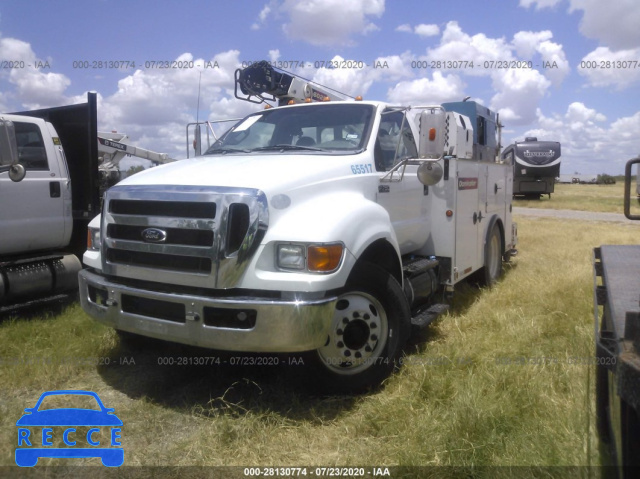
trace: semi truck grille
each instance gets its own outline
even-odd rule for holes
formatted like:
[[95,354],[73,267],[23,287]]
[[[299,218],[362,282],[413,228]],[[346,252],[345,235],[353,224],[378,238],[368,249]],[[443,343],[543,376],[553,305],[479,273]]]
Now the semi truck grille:
[[[214,237],[213,230],[197,230],[174,228],[162,228],[166,234],[166,238],[163,244],[171,244],[197,246],[212,246]],[[133,241],[139,241],[143,239],[143,232],[149,228],[145,226],[128,225],[114,224],[107,225],[107,235],[109,238]]]
[[151,253],[121,250],[111,248],[107,250],[107,260],[114,264],[118,264],[156,269],[179,271],[194,273],[205,274],[211,273],[212,265],[212,260],[208,258],[197,258],[185,256]]
[[185,201],[180,203],[167,201],[124,200],[113,200],[110,204],[109,211],[115,214],[148,216],[152,212],[154,216],[169,217],[200,218],[205,218],[214,219],[216,212],[216,203],[194,202]]
[[162,186],[115,186],[107,191],[102,219],[102,252],[103,272],[113,276],[187,286],[210,288],[235,288],[265,234],[268,224],[268,209],[265,195],[260,190],[216,187]]

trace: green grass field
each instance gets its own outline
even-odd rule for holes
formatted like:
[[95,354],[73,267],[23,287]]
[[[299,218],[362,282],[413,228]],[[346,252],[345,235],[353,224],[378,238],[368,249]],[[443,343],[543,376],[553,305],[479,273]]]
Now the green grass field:
[[[278,366],[192,365],[203,357],[220,357],[219,353],[156,342],[147,343],[142,350],[124,348],[113,331],[92,321],[77,304],[54,316],[4,319],[0,324],[0,466],[14,466],[13,452],[17,441],[16,421],[27,407],[32,407],[43,391],[57,389],[83,389],[95,391],[124,423],[122,434],[126,466],[337,466],[579,466],[600,464],[594,425],[593,327],[591,253],[594,245],[639,243],[639,226],[565,220],[516,217],[519,227],[519,254],[506,268],[503,280],[491,289],[480,290],[465,284],[457,289],[453,309],[407,347],[403,366],[378,390],[359,396],[318,397],[307,391],[307,370],[281,355]],[[460,477],[458,469],[437,469],[433,477]],[[496,477],[496,469],[476,469],[476,477]],[[550,200],[537,203],[563,203],[563,187]],[[63,459],[41,459],[39,464],[68,465]],[[75,460],[72,464],[101,465],[98,459]],[[562,478],[566,469],[544,472]],[[401,477],[423,477],[411,470]],[[585,185],[566,185],[568,191]]]
[[[624,181],[619,181],[614,185],[576,184],[556,184],[554,193],[550,197],[544,196],[538,200],[514,199],[514,206],[522,207],[579,210],[584,211],[623,213]],[[633,201],[632,205],[635,209],[635,213],[638,214],[637,202]],[[635,197],[635,181],[631,187],[631,192]]]

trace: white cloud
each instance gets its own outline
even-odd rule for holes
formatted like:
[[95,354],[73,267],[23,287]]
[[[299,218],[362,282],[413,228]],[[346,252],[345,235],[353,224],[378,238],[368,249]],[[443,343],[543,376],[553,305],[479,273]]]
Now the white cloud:
[[556,86],[560,85],[569,72],[570,68],[569,63],[564,52],[562,45],[550,41],[553,37],[552,31],[547,30],[538,32],[522,31],[515,34],[512,43],[519,59],[533,60],[537,52],[544,65],[549,65],[545,68],[542,68],[542,72]]
[[410,24],[403,24],[396,27],[395,31],[403,32],[408,33],[412,33],[413,31],[413,30]]
[[517,53],[518,57],[525,59],[531,59],[537,51],[540,44],[549,40],[553,37],[553,33],[550,30],[540,31],[541,32],[523,31],[517,32],[514,36],[512,42]]
[[453,74],[445,75],[436,70],[432,75],[432,79],[426,78],[422,78],[410,81],[404,81],[399,83],[387,92],[388,102],[405,105],[414,105],[439,104],[444,102],[462,100],[465,85],[459,76]]
[[438,47],[428,49],[424,58],[428,61],[442,61],[446,62],[461,61],[474,62],[475,69],[465,69],[464,73],[470,75],[488,75],[492,72],[482,67],[485,61],[507,61],[513,59],[512,48],[503,38],[496,39],[487,37],[483,32],[472,36],[465,33],[456,21],[449,21],[442,34]]
[[552,8],[564,0],[520,0],[519,6],[526,8],[528,8],[533,5],[535,5],[536,10],[540,10],[544,8]]
[[258,20],[250,26],[252,30],[259,30],[266,22],[268,18],[272,11],[272,4],[270,3],[265,5],[258,15]]
[[440,30],[438,26],[434,24],[421,24],[414,27],[414,32],[418,35],[423,37],[434,36],[440,34]]
[[565,118],[571,123],[579,122],[582,123],[597,121],[598,122],[605,122],[607,117],[593,109],[587,108],[583,103],[579,102],[574,102],[569,105]]
[[[301,75],[316,82],[351,96],[365,95],[372,84],[376,75],[375,70],[366,67],[360,68],[328,68],[324,67],[316,70],[308,67],[300,71]],[[332,58],[332,64],[343,65],[358,65],[358,61],[347,59],[337,55]]]
[[188,111],[196,108],[198,101],[198,86],[200,82],[200,107],[204,108],[222,94],[224,89],[233,88],[233,74],[239,63],[239,51],[232,50],[215,55],[210,59],[194,59],[190,53],[181,54],[176,61],[193,61],[197,68],[190,69],[178,69],[138,70],[118,82],[118,91],[104,100],[110,105],[109,116],[103,116],[103,120],[118,125],[124,122],[127,124],[158,125],[180,119],[186,123],[189,119]]
[[376,58],[373,63],[375,67],[371,73],[372,78],[376,81],[397,81],[408,78],[412,78],[414,75],[414,71],[411,67],[411,62],[416,59],[408,50],[400,55],[394,55]]
[[270,62],[276,62],[280,57],[280,53],[279,49],[275,49],[273,50],[269,50],[268,54]]
[[46,63],[46,60],[39,59],[34,52],[29,43],[13,38],[0,38],[0,58],[21,62],[21,67],[3,71],[0,76],[6,78],[15,86],[17,99],[28,109],[36,109],[64,104],[68,102],[65,92],[71,82],[65,75],[51,71],[50,68],[37,68],[37,66]]
[[[452,21],[447,23],[437,47],[427,49],[426,55],[420,58],[432,62],[473,62],[474,68],[450,69],[460,75],[473,76],[486,76],[492,78],[492,85],[495,92],[490,103],[491,108],[500,112],[502,119],[512,124],[523,125],[535,120],[539,102],[546,94],[551,85],[559,86],[569,72],[569,65],[562,46],[551,41],[553,34],[549,31],[532,32],[522,31],[515,34],[511,42],[503,38],[492,38],[482,33],[470,35],[463,31],[457,22]],[[530,61],[534,65],[549,63],[552,68],[528,68],[524,61]],[[511,68],[512,63],[523,66],[523,68]],[[499,65],[508,68],[494,68]]]
[[637,0],[620,0],[605,2],[598,0],[570,0],[570,13],[579,10],[584,13],[580,25],[580,30],[586,37],[597,39],[603,44],[614,49],[628,49],[637,47],[640,43],[640,11]]
[[315,45],[340,45],[351,42],[351,36],[355,34],[366,34],[379,28],[370,21],[370,17],[379,17],[383,14],[385,7],[385,0],[301,0],[285,0],[280,8],[289,18],[289,22],[283,25],[283,29],[290,38],[306,41]]
[[578,72],[587,79],[589,85],[597,87],[613,86],[618,89],[624,89],[640,81],[640,48],[625,50],[613,51],[606,47],[599,47],[583,58],[578,67]]
[[503,121],[511,125],[528,124],[536,119],[535,114],[540,100],[544,95],[551,83],[546,78],[536,70],[531,69],[511,69],[497,72],[493,76],[493,86],[497,93],[491,98],[490,108],[499,112]]

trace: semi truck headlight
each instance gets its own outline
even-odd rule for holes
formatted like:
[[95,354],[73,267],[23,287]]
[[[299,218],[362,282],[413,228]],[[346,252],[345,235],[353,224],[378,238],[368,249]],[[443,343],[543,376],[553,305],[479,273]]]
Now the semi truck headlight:
[[310,272],[321,273],[330,273],[336,270],[340,265],[343,256],[344,246],[342,243],[334,243],[330,244],[311,244],[307,245],[297,244],[279,244],[277,247],[277,267],[281,269],[302,271],[306,270]]
[[278,267],[284,269],[303,270],[305,267],[305,248],[303,245],[287,244],[279,244],[277,250],[277,263]]
[[88,228],[87,243],[87,250],[98,251],[100,250],[101,235],[100,237],[100,228]]

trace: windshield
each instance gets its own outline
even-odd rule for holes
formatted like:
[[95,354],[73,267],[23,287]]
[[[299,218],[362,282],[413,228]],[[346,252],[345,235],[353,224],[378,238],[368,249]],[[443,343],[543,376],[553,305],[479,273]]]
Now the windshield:
[[369,134],[374,113],[373,105],[353,104],[316,104],[298,107],[287,107],[268,110],[247,117],[233,127],[206,151],[205,155],[239,152],[273,151],[318,152],[328,151],[347,154],[361,151],[365,147]]

